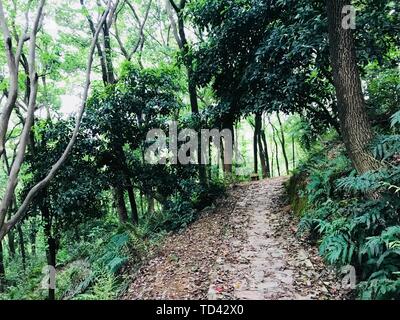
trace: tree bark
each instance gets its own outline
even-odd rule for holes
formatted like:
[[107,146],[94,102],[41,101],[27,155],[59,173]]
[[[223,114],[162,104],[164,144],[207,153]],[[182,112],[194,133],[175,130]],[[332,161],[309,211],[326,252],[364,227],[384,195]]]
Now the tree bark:
[[35,225],[35,222],[32,222],[29,232],[30,245],[31,249],[31,254],[32,256],[36,256],[36,238],[37,230]]
[[[258,142],[258,137],[257,120],[255,123],[253,139],[253,155],[254,161],[253,159],[254,165],[254,174],[258,174],[258,150],[257,146]],[[255,116],[255,120],[257,117],[258,116]]]
[[[227,129],[231,132],[232,142],[232,147],[227,148],[227,140],[226,142],[224,138],[224,164],[223,165],[225,176],[228,176],[232,174],[233,165],[232,167],[233,154],[229,154],[231,150],[232,153],[233,151],[233,146],[235,142],[234,139],[234,123],[233,118],[230,117],[224,121],[223,129]],[[230,158],[230,161],[226,160]],[[231,162],[229,163],[225,163],[226,162]]]
[[281,139],[280,140],[285,163],[286,173],[288,176],[289,174],[289,163],[286,151],[285,143],[286,144],[284,132],[281,120],[279,114],[279,112],[277,112],[277,116],[278,122],[279,122]]
[[126,208],[124,196],[124,191],[122,187],[120,186],[115,186],[114,189],[115,203],[117,210],[119,218],[120,223],[123,224],[127,222],[128,220],[127,210]]
[[137,206],[135,198],[134,190],[129,177],[127,179],[128,181],[127,190],[130,204],[131,208],[131,223],[134,225],[138,224],[138,213]]
[[[44,224],[44,233],[46,238],[47,244],[46,252],[47,262],[48,266],[55,269],[56,265],[56,255],[57,247],[55,238],[53,237],[52,226],[52,220],[53,220],[51,215],[50,210],[46,202],[41,206],[41,210]],[[49,286],[48,293],[48,300],[55,300],[55,289]]]
[[13,258],[15,257],[15,239],[14,234],[12,231],[8,233],[8,244],[10,257]]
[[110,35],[108,26],[106,20],[103,24],[103,34],[104,48],[106,64],[107,76],[107,81],[110,85],[111,84],[115,83],[114,69],[112,59],[112,53],[110,39]]
[[296,162],[295,157],[295,140],[293,135],[292,138],[292,166],[294,171],[295,167],[295,160]]
[[341,25],[345,14],[342,13],[343,7],[351,4],[351,0],[326,0],[326,7],[328,18],[329,40],[331,61],[338,105],[338,111],[341,131],[345,146],[351,160],[356,170],[360,173],[362,173],[379,168],[379,164],[373,157],[369,149],[369,144],[373,138],[373,134],[366,111],[365,104],[356,57],[356,53],[352,30],[346,29]]
[[270,120],[270,123],[272,127],[273,131],[273,136],[272,134],[274,144],[275,146],[275,157],[277,170],[278,172],[278,176],[280,176],[281,175],[280,170],[279,157],[279,153],[278,144],[276,140],[276,132]]
[[24,271],[26,270],[26,257],[25,242],[23,233],[21,225],[20,224],[17,228],[19,244],[20,254],[21,252],[22,263]]
[[261,138],[263,143],[265,156],[266,170],[266,175],[269,179],[271,176],[270,160],[269,157],[268,147],[267,143],[264,129],[262,129],[261,132]]
[[0,239],[0,291],[1,293],[4,289],[5,281],[5,275],[4,258],[4,254],[3,249],[2,242]]
[[266,164],[265,155],[262,144],[261,137],[262,119],[262,115],[258,112],[255,117],[255,132],[258,148],[258,153],[260,158],[260,162],[262,171],[262,177],[265,178],[267,177],[267,171]]
[[153,197],[152,196],[148,196],[147,199],[148,204],[147,213],[149,215],[154,213],[155,207],[155,201]]

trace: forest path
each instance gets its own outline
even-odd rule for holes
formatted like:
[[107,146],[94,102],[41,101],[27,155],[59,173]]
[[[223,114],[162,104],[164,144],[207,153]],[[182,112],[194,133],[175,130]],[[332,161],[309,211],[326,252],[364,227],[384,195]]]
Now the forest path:
[[297,223],[285,201],[284,177],[253,182],[236,185],[229,190],[227,198],[221,200],[216,209],[205,210],[198,220],[181,233],[170,235],[165,241],[155,256],[143,265],[135,275],[124,299],[295,299],[341,299],[340,285],[333,272],[328,270],[319,257],[315,248],[302,243],[295,235]]

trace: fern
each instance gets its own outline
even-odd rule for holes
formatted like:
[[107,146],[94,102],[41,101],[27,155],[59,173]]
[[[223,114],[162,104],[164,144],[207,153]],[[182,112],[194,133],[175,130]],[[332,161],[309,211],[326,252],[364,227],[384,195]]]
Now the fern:
[[400,124],[400,111],[397,111],[396,113],[392,115],[391,120],[391,126],[394,127]]

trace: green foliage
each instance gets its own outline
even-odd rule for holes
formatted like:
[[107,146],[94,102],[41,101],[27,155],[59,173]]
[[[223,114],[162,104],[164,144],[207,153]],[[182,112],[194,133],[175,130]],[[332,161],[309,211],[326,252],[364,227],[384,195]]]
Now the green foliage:
[[[393,150],[383,157],[388,165],[375,172],[368,172],[362,175],[357,175],[341,160],[344,156],[340,153],[332,160],[322,153],[315,155],[301,169],[308,174],[307,183],[304,194],[308,200],[307,208],[299,226],[299,234],[307,234],[311,240],[319,239],[319,245],[320,253],[328,263],[338,266],[352,265],[356,267],[358,280],[357,290],[361,299],[399,299],[400,251],[400,198],[397,191],[400,184],[400,169],[396,156],[400,151],[400,147],[393,147]],[[384,141],[395,141],[388,137]]]

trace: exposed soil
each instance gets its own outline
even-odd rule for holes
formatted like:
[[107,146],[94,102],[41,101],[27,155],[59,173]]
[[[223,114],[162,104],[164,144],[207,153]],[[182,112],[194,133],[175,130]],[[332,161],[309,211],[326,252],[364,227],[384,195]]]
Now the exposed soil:
[[169,236],[156,255],[141,267],[134,277],[124,299],[300,299],[342,299],[344,294],[335,273],[323,263],[315,248],[308,245],[296,237],[297,220],[293,215],[289,206],[285,202],[284,177],[236,185],[229,190],[227,198],[221,200],[216,209],[204,211],[200,219],[180,233]]

